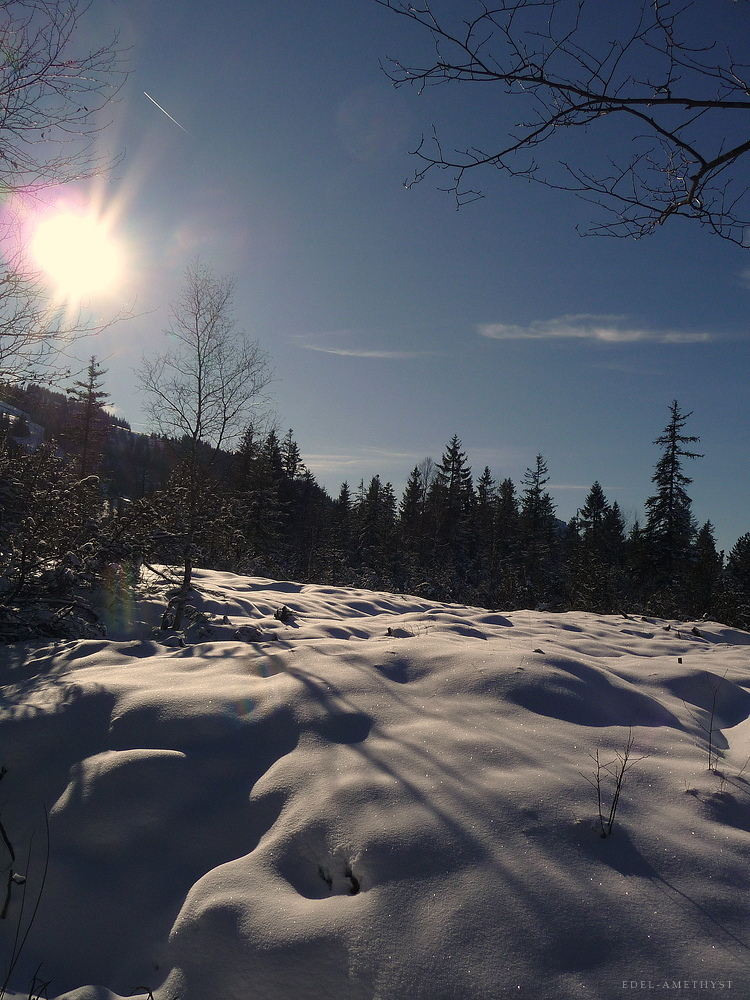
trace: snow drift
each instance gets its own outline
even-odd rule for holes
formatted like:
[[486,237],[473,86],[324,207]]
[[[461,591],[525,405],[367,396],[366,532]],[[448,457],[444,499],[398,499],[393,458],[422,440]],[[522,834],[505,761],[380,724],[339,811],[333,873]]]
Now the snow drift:
[[[93,1000],[152,994],[158,1000],[401,1000],[487,1000],[522,995],[548,1000],[618,997],[650,988],[746,993],[750,977],[750,635],[711,622],[683,623],[578,613],[493,612],[399,596],[198,572],[200,617],[184,637],[152,638],[148,606],[118,608],[108,639],[6,647],[1,654],[0,763],[8,770],[0,786],[1,819],[17,857],[1,854],[5,868],[27,875],[26,887],[14,884],[0,939],[4,977],[18,928],[24,933],[45,872],[45,806],[49,814],[49,866],[38,909],[7,994],[26,998],[33,974],[50,981],[49,996]],[[630,733],[634,741],[611,836],[601,837],[596,792],[597,750],[603,809],[609,810],[618,767]]]

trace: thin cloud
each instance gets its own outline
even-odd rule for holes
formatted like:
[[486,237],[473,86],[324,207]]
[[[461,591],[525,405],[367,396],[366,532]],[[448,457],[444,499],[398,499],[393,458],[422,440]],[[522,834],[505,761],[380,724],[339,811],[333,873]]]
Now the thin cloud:
[[343,471],[362,464],[362,460],[360,456],[342,455],[316,454],[305,455],[305,465],[315,474],[323,474],[338,471]]
[[328,473],[336,471],[344,472],[354,467],[358,470],[363,468],[376,470],[390,462],[409,463],[414,464],[423,457],[421,453],[396,451],[363,446],[357,454],[312,454],[305,457],[305,463],[313,473]]
[[634,375],[640,377],[644,375],[658,376],[661,377],[666,375],[667,371],[663,368],[658,368],[650,366],[613,362],[604,362],[592,361],[588,363],[588,368],[596,370],[615,372],[626,375]]
[[326,482],[327,487],[331,487],[334,481],[348,481],[352,489],[361,480],[368,481],[372,475],[378,474],[383,483],[390,481],[396,484],[398,490],[402,489],[410,470],[424,458],[423,453],[360,446],[350,451],[338,454],[322,453],[305,455],[305,464],[316,477]]
[[[583,485],[560,483],[554,483],[550,482],[546,488],[550,493],[561,492],[583,492],[588,493],[591,489],[592,484]],[[614,493],[620,494],[630,492],[630,487],[626,487],[614,485],[609,485],[603,484],[602,489],[607,496]]]
[[631,326],[627,324],[626,317],[581,314],[564,316],[543,321],[534,321],[527,326],[499,323],[480,324],[477,329],[480,335],[489,339],[506,340],[561,340],[568,339],[617,344],[638,343],[683,344],[712,342],[720,339],[719,335],[703,331],[696,332],[680,330],[662,330]]
[[332,348],[304,343],[300,345],[308,350],[341,356],[387,360],[408,360],[424,356],[430,352],[362,349]]
[[589,491],[591,488],[591,484],[585,485],[581,485],[558,483],[550,483],[547,488],[550,491]]
[[411,360],[433,354],[435,352],[418,350],[397,350],[367,347],[354,347],[340,346],[335,342],[345,337],[357,339],[356,332],[349,330],[338,330],[315,335],[315,341],[302,336],[295,338],[298,346],[306,350],[346,357],[381,360]]
[[362,450],[365,455],[371,455],[377,458],[383,458],[389,460],[411,460],[420,459],[424,457],[422,452],[414,452],[372,447],[373,446],[364,446]]

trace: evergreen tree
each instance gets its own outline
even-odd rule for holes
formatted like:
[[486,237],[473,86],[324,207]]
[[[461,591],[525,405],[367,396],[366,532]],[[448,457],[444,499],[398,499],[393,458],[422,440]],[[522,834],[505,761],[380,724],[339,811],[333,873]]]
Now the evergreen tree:
[[279,483],[284,477],[284,466],[281,447],[276,431],[272,428],[267,434],[260,447],[260,458],[263,465],[264,474],[268,482]]
[[344,481],[341,485],[334,509],[334,523],[338,540],[344,551],[348,555],[351,542],[352,499],[348,482]]
[[548,601],[558,598],[559,583],[556,577],[555,557],[557,524],[554,504],[550,495],[544,488],[549,480],[548,469],[543,457],[540,453],[536,458],[535,467],[527,469],[523,482],[524,489],[521,498],[519,521],[521,552],[528,600],[535,604],[542,600]]
[[362,479],[361,477],[355,494],[353,500],[353,508],[355,512],[359,511],[365,499],[366,493],[363,477]]
[[414,467],[407,481],[398,509],[398,544],[400,556],[400,567],[399,582],[402,589],[413,590],[420,586],[424,579],[430,533],[427,512],[427,504],[429,488],[423,463]]
[[595,480],[587,496],[583,507],[578,511],[576,521],[582,540],[589,550],[597,551],[601,549],[603,541],[605,517],[610,508],[602,488],[598,481]]
[[733,584],[750,594],[750,532],[742,535],[731,549],[727,562],[726,573]]
[[249,488],[253,475],[253,468],[259,453],[259,444],[255,427],[250,423],[242,434],[239,445],[234,455],[234,459],[230,481],[232,488],[242,491]]
[[374,475],[357,508],[358,531],[358,550],[363,567],[376,573],[374,581],[378,586],[387,585],[390,575],[395,536],[396,518],[396,502],[391,483],[382,484],[379,475]]
[[299,447],[293,436],[293,431],[290,427],[280,447],[282,466],[285,474],[288,479],[292,480],[300,478],[304,475],[306,469],[302,461],[301,454]]
[[647,521],[644,530],[649,552],[650,584],[655,589],[665,588],[673,592],[686,568],[691,546],[696,533],[696,525],[691,512],[691,500],[686,490],[691,481],[682,471],[682,458],[696,459],[703,456],[682,446],[700,441],[699,437],[680,434],[691,413],[682,414],[675,399],[670,406],[671,419],[664,431],[653,443],[662,446],[662,454],[656,465],[652,481],[656,486],[656,493],[646,500]]
[[70,400],[77,405],[73,412],[72,424],[67,430],[64,441],[73,443],[79,453],[78,473],[82,478],[95,471],[101,460],[101,451],[108,432],[107,416],[102,405],[104,400],[109,399],[109,393],[102,390],[103,378],[106,373],[98,363],[96,357],[91,356],[85,380],[76,380],[67,391]]
[[569,600],[573,608],[600,613],[613,613],[621,606],[626,590],[622,564],[625,544],[624,523],[618,504],[610,505],[600,484],[597,480],[592,486],[582,507],[568,526],[565,543],[565,576]]
[[454,435],[435,470],[435,478],[430,491],[430,505],[435,523],[435,537],[438,552],[442,552],[441,560],[447,558],[452,561],[454,568],[463,573],[467,567],[470,531],[475,499],[472,472],[458,437]]
[[418,538],[423,521],[424,509],[426,497],[424,485],[419,466],[415,466],[408,479],[399,506],[399,521],[402,543],[406,547],[415,547],[414,542]]
[[497,485],[489,467],[485,467],[481,476],[477,481],[476,496],[476,505],[477,523],[481,526],[480,530],[483,535],[491,529],[495,514],[495,508],[497,497]]
[[337,498],[338,511],[343,518],[347,518],[351,511],[351,496],[349,486],[347,481],[344,481],[341,485],[338,500]]
[[318,484],[310,471],[306,469],[297,479],[291,480],[284,477],[279,486],[284,515],[283,553],[287,572],[310,582],[326,578],[333,568],[337,568],[338,560],[331,557],[331,527],[333,503],[327,493]]
[[602,542],[607,559],[612,565],[619,566],[623,565],[626,543],[625,522],[618,503],[616,501],[605,511],[602,522]]
[[694,617],[708,615],[712,612],[715,596],[723,570],[723,553],[717,553],[713,526],[709,520],[700,529],[695,542],[693,558],[689,567],[686,580],[687,600],[687,613]]
[[492,603],[508,607],[514,607],[518,604],[522,587],[521,580],[522,574],[520,554],[519,505],[515,484],[507,476],[499,485],[497,489],[495,530],[496,542],[497,573],[493,588]]
[[349,580],[349,571],[351,560],[352,536],[352,499],[348,482],[344,481],[341,485],[338,497],[333,506],[330,522],[330,582],[339,585],[345,585]]
[[519,525],[519,505],[514,482],[509,477],[500,482],[497,493],[497,518],[498,544],[501,558],[507,559],[517,556]]
[[648,572],[648,565],[649,549],[644,531],[638,519],[636,518],[628,534],[625,549],[625,567],[627,576],[630,583],[630,595],[639,603],[644,600],[645,583]]
[[379,499],[379,506],[380,520],[379,529],[381,550],[390,563],[391,558],[395,552],[396,542],[397,512],[397,501],[392,484],[388,480],[382,488]]
[[737,627],[750,630],[750,532],[742,535],[731,549],[720,589],[720,598],[715,600],[716,616],[720,620]]
[[426,458],[423,462],[414,467],[407,482],[399,507],[400,542],[402,547],[418,554],[420,563],[424,561],[426,554],[426,541],[430,533],[429,528],[428,501],[434,477],[434,464],[431,458]]
[[479,589],[478,598],[490,603],[495,584],[498,559],[496,530],[498,510],[497,485],[488,466],[486,466],[477,482],[471,542],[477,582]]
[[442,456],[441,462],[436,466],[436,484],[445,494],[448,507],[455,507],[457,511],[463,512],[473,503],[474,493],[471,469],[468,464],[466,454],[461,447],[461,440],[454,434]]
[[241,450],[248,453],[241,460],[248,464],[249,472],[245,487],[246,507],[244,526],[249,555],[260,560],[267,572],[283,572],[279,564],[286,525],[286,511],[281,491],[281,484],[284,477],[281,449],[276,432],[273,428],[264,436],[259,439],[249,430],[244,434]]

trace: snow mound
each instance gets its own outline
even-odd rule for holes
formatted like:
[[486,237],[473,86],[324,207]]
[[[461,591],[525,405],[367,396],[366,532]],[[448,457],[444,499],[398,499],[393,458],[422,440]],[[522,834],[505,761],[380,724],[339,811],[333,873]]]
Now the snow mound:
[[[728,982],[739,993],[750,978],[750,765],[750,635],[711,622],[681,623],[631,617],[521,611],[505,614],[387,594],[279,582],[201,571],[195,619],[180,644],[168,645],[141,629],[134,637],[5,647],[0,658],[0,746],[4,768],[0,818],[17,855],[4,866],[27,875],[26,887],[13,885],[7,919],[0,921],[0,958],[8,967],[17,927],[25,930],[44,875],[45,806],[49,813],[49,865],[38,910],[6,995],[25,997],[35,970],[61,1000],[112,1000],[131,995],[167,1000],[398,1000],[487,1000],[518,993],[546,1000],[617,997],[644,981],[657,988]],[[634,741],[611,835],[602,839],[595,788],[598,769],[604,814],[610,809],[618,766],[631,734]]]

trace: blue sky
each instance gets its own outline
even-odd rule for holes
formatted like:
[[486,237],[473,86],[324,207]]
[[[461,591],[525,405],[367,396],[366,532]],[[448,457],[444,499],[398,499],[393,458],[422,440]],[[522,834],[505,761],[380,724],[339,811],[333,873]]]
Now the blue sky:
[[[700,435],[704,459],[689,463],[695,516],[714,521],[720,546],[727,549],[750,527],[748,446],[750,331],[750,255],[679,220],[643,241],[580,237],[574,226],[595,220],[595,209],[572,196],[489,171],[479,179],[486,198],[461,209],[429,179],[407,191],[403,183],[415,170],[410,151],[435,123],[448,146],[488,135],[501,112],[489,88],[392,89],[378,60],[426,52],[426,40],[410,24],[369,0],[246,0],[116,0],[100,0],[92,15],[91,37],[118,27],[130,71],[103,141],[125,156],[104,190],[131,256],[128,295],[136,299],[136,317],[86,344],[82,353],[105,357],[112,403],[136,430],[146,429],[132,371],[143,353],[160,349],[170,301],[178,294],[186,266],[197,255],[219,274],[234,276],[236,322],[269,353],[275,373],[274,406],[281,432],[292,426],[306,462],[330,493],[378,473],[400,491],[411,469],[428,454],[438,460],[449,438],[458,433],[477,477],[488,464],[496,477],[520,480],[538,452],[546,457],[559,517],[572,517],[595,478],[631,519],[641,516],[658,452],[652,442],[667,424],[671,399],[693,413],[685,432]],[[181,124],[179,128],[144,95],[145,91]]]

